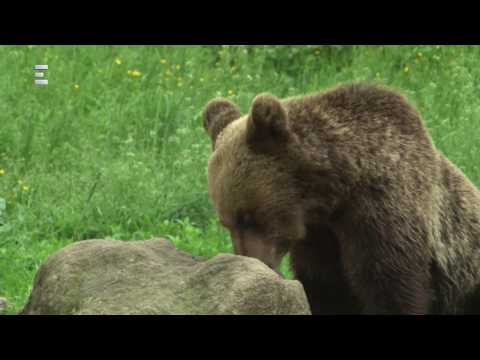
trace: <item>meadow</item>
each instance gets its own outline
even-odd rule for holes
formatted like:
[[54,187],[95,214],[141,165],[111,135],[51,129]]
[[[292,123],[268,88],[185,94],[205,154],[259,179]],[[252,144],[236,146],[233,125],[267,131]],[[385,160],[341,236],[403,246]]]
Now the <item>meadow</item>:
[[[167,237],[180,248],[193,254],[210,257],[222,252],[232,252],[229,236],[221,227],[210,203],[207,191],[207,162],[212,147],[203,129],[201,116],[204,105],[214,96],[224,96],[236,101],[245,113],[256,94],[267,91],[281,97],[309,93],[345,82],[365,80],[388,85],[402,91],[421,113],[435,143],[475,184],[480,186],[480,165],[477,154],[480,149],[480,46],[319,46],[0,46],[0,149],[0,296],[9,299],[9,314],[19,311],[27,300],[37,268],[49,255],[70,243],[84,239],[105,238],[128,240]],[[48,64],[49,86],[34,86],[32,68],[34,64]],[[288,257],[282,264],[281,271],[289,278]]]

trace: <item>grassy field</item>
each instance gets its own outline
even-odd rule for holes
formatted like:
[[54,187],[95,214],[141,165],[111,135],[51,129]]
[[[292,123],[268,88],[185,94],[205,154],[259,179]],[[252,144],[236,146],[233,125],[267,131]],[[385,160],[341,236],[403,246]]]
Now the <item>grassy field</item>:
[[[202,128],[201,113],[206,102],[217,95],[233,98],[245,112],[256,93],[267,91],[281,97],[311,92],[348,81],[369,80],[392,86],[403,91],[421,112],[437,146],[479,186],[480,168],[477,154],[480,148],[480,47],[432,46],[100,46],[0,46],[0,154],[0,295],[10,301],[9,313],[14,313],[22,307],[29,293],[36,270],[46,257],[71,242],[89,238],[144,239],[160,236],[169,238],[180,248],[197,255],[211,256],[232,250],[227,233],[220,227],[208,198],[206,174],[210,143]],[[34,87],[32,65],[49,64],[47,87]],[[288,277],[287,261],[283,261],[282,270]]]

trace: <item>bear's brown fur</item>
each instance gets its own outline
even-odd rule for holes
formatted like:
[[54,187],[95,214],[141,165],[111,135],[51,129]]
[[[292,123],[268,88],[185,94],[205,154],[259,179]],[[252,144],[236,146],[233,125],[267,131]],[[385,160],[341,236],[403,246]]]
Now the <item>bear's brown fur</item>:
[[204,112],[204,125],[212,140],[213,150],[209,163],[209,191],[221,221],[231,233],[236,254],[257,257],[273,268],[278,266],[283,256],[289,252],[293,272],[304,286],[314,314],[335,313],[415,314],[436,313],[480,313],[480,192],[454,165],[435,148],[416,110],[397,92],[377,85],[356,84],[340,86],[322,93],[280,100],[268,93],[255,97],[250,113],[242,116],[238,106],[220,97],[209,102]]

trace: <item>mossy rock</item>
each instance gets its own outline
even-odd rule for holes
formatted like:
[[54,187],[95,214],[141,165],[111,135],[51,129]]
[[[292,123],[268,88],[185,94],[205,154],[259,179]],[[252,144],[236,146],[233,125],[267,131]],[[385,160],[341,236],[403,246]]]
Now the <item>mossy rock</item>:
[[154,239],[143,241],[85,240],[69,245],[48,258],[42,265],[36,275],[32,292],[22,314],[244,314],[311,314],[303,286],[297,281],[283,279],[259,260],[228,254],[221,254],[209,260],[192,256],[175,248],[167,239]]
[[4,314],[7,310],[8,306],[8,303],[6,299],[1,297],[0,298],[0,314]]

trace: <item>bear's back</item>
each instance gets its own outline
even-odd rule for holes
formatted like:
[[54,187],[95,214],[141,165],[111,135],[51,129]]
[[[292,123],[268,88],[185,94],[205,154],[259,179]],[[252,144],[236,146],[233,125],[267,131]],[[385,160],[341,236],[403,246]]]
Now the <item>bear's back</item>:
[[401,171],[403,177],[432,178],[436,176],[439,153],[435,149],[419,114],[407,101],[404,97],[395,91],[380,86],[360,83],[356,84],[343,85],[333,89],[301,97],[287,98],[283,103],[288,112],[289,126],[297,136],[304,150],[315,162],[322,163],[321,157],[328,157],[330,165],[335,167],[346,176],[360,176],[372,179],[394,176]]
[[304,96],[288,98],[283,102],[287,109],[292,128],[296,130],[311,125],[327,130],[337,127],[347,127],[356,132],[356,137],[360,133],[381,133],[389,129],[395,129],[397,133],[422,138],[428,137],[419,114],[402,95],[395,91],[382,86],[363,83],[353,83],[355,84],[342,85],[326,91]]

